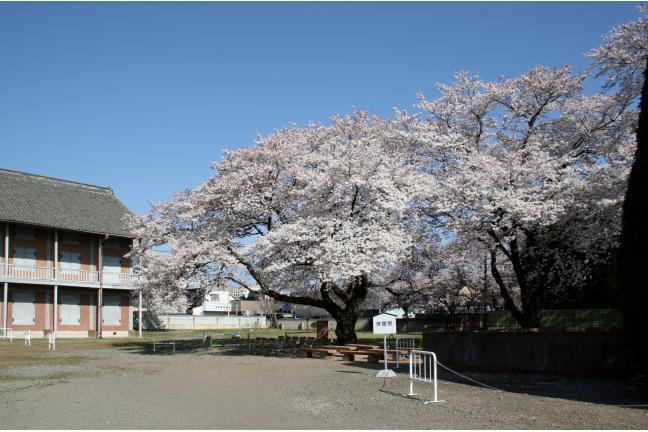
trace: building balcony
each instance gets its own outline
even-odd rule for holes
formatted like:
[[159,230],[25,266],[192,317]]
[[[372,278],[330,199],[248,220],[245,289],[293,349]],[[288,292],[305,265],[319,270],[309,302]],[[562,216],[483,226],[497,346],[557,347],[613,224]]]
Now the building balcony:
[[[0,273],[0,282],[53,285],[73,286],[99,288],[100,284],[100,272],[96,271],[71,269],[58,269],[58,271],[52,267],[27,266],[8,264],[1,264],[2,270]],[[107,272],[103,271],[102,285],[104,288],[125,289],[133,289],[139,279],[138,275],[131,273],[125,273]]]

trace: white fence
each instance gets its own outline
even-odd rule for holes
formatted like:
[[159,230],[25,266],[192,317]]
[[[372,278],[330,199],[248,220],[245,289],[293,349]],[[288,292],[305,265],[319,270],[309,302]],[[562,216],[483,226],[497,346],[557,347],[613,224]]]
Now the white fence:
[[[59,269],[57,273],[53,267],[30,266],[9,264],[11,265],[3,265],[3,270],[2,275],[4,280],[16,279],[21,280],[34,280],[66,282],[83,284],[99,285],[99,271],[75,269]],[[138,280],[138,275],[130,273],[117,273],[103,271],[103,283],[107,286],[133,286]]]
[[202,316],[180,315],[160,315],[159,318],[163,328],[170,330],[194,330],[217,329],[234,329],[267,328],[266,316],[254,316],[250,317],[242,316]]
[[411,350],[409,356],[409,377],[410,381],[409,386],[409,394],[406,396],[415,396],[414,389],[414,381],[416,381],[433,384],[434,392],[434,399],[430,401],[424,401],[424,404],[435,402],[444,402],[439,400],[438,401],[437,378],[437,361],[435,353],[427,351]]
[[[0,339],[9,339],[11,343],[12,341],[13,343],[14,333],[12,328],[0,328]],[[25,345],[30,346],[31,346],[32,333],[30,329],[23,331],[24,343]]]
[[[319,319],[315,318],[300,318],[296,319],[292,318],[278,318],[277,320],[279,328],[285,330],[315,330],[315,323],[320,320],[324,320],[328,321],[329,332],[333,332],[336,328],[337,324],[335,319],[328,317],[330,318],[323,318]],[[372,318],[367,318],[361,317],[356,321],[355,330],[358,331],[371,331],[372,327]]]
[[396,356],[395,354],[396,360],[396,367],[398,368],[400,365],[400,356],[402,352],[407,352],[416,348],[416,338],[408,336],[396,336],[395,344]]

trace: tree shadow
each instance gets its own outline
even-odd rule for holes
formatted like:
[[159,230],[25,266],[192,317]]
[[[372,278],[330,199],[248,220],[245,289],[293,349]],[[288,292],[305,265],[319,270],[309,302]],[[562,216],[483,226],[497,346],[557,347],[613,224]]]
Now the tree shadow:
[[170,339],[161,340],[157,342],[155,352],[153,349],[153,341],[129,341],[112,343],[112,346],[128,353],[140,355],[162,355],[185,354],[239,356],[245,355],[271,357],[290,357],[294,358],[303,357],[300,347],[285,347],[279,344],[261,344],[233,343],[221,340],[215,341],[210,345],[209,341],[203,342],[202,338],[195,339],[175,339],[175,349],[167,343]]
[[[449,382],[487,389],[486,385],[495,388],[494,392],[498,391],[561,399],[612,406],[625,407],[648,410],[648,384],[632,379],[606,375],[580,375],[548,374],[517,372],[493,372],[479,371],[463,367],[454,367],[450,368],[465,377],[458,375],[439,366],[437,373],[439,381],[439,392],[443,391],[443,382]],[[382,362],[379,364],[357,361],[355,362],[345,362],[345,365],[378,371],[384,367]],[[388,367],[398,373],[399,377],[408,378],[409,366],[407,362],[401,364],[398,369],[391,361]],[[391,392],[398,396],[404,395]]]
[[[481,383],[504,392],[563,399],[604,405],[629,407],[648,410],[648,384],[623,378],[607,376],[547,374],[516,372],[498,372],[478,371],[464,367],[452,366],[453,370],[469,379],[460,376],[439,366],[438,373],[440,392],[444,381],[474,387],[486,388]],[[165,345],[161,346],[154,352],[152,348],[152,341],[130,341],[114,343],[113,346],[133,354],[144,355],[165,356],[177,354],[189,354],[231,356],[244,356],[290,358],[306,358],[299,346],[283,346],[279,344],[233,344],[222,341],[214,345],[212,349],[200,339],[176,340],[176,349],[174,354],[171,346]],[[368,363],[364,361],[345,361],[336,356],[335,364],[377,371],[383,368],[383,363]],[[407,378],[409,364],[404,360],[398,369],[391,360],[388,367],[397,372],[401,378]],[[341,373],[354,373],[354,371],[335,370]]]
[[209,344],[203,343],[201,339],[192,340],[175,340],[175,351],[173,345],[168,344],[169,340],[161,340],[157,342],[154,350],[153,345],[153,341],[132,341],[113,343],[112,346],[121,350],[132,354],[147,355],[164,355],[185,353],[189,354],[194,353],[203,353],[210,350]]

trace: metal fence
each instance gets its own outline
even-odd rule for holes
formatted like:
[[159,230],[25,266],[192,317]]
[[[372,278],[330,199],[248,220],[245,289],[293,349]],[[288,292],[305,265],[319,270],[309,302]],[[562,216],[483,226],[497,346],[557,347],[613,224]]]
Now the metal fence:
[[158,348],[161,346],[171,346],[172,348],[172,352],[175,353],[176,351],[176,343],[175,339],[166,340],[162,340],[158,341],[155,337],[153,340],[153,352],[156,352],[156,348],[160,349]]
[[417,395],[414,391],[414,381],[432,384],[434,393],[434,399],[429,401],[424,401],[424,404],[436,402],[443,402],[438,399],[437,368],[437,360],[434,352],[417,350],[411,350],[409,354],[409,392],[407,396],[413,397]]
[[401,353],[407,352],[417,348],[416,343],[417,338],[409,336],[396,336],[395,341],[395,351],[396,351],[395,355],[396,367],[400,367],[400,359]]
[[[619,330],[623,329],[623,317],[622,312],[618,309],[567,309],[565,310],[543,310],[540,314],[540,321],[541,327],[560,330],[575,330],[596,329]],[[508,311],[494,311],[486,314],[486,327],[490,330],[505,330],[518,329],[521,327]]]

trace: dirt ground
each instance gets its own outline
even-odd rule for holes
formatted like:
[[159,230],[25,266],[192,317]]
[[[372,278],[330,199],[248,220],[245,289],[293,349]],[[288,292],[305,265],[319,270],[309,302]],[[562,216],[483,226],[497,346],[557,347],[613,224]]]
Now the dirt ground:
[[[479,373],[462,370],[467,376],[503,390],[483,388],[440,370],[439,396],[443,403],[423,405],[422,401],[403,397],[409,384],[403,367],[396,378],[384,379],[374,377],[379,366],[360,363],[281,356],[250,355],[237,351],[203,349],[172,354],[168,351],[153,354],[148,346],[103,344],[60,341],[58,353],[48,353],[44,342],[37,342],[30,348],[18,343],[0,343],[0,428],[5,429],[381,429],[447,429],[512,428],[629,429],[648,428],[648,405],[644,387],[619,380],[537,375]],[[425,384],[415,384],[423,399],[432,397],[432,388]]]

